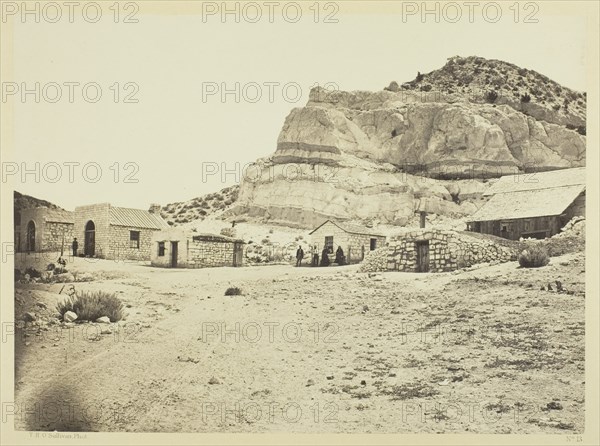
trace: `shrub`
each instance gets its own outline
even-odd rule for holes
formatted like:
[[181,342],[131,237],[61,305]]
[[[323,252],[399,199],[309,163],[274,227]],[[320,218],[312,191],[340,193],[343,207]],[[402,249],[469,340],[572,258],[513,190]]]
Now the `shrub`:
[[544,266],[549,263],[549,258],[547,250],[545,247],[539,244],[532,244],[524,249],[519,256],[518,260],[521,267],[528,268],[535,268]]
[[529,94],[525,94],[521,96],[521,102],[524,103],[529,103],[531,100],[531,96]]
[[28,274],[30,278],[40,278],[41,276],[41,272],[34,268],[30,267],[29,267],[25,270],[24,274]]
[[46,271],[53,271],[56,267],[54,263],[49,263],[47,266]]
[[420,82],[422,79],[423,81],[424,75],[419,72],[418,72],[415,80],[417,81],[415,82]]
[[497,99],[498,98],[498,94],[496,91],[492,90],[490,90],[486,95],[486,101],[490,103],[494,103]]
[[240,295],[242,294],[242,290],[238,287],[229,287],[225,292],[225,296],[235,296]]
[[576,131],[582,135],[586,136],[586,126],[578,126],[576,129]]
[[72,311],[77,314],[79,320],[83,320],[94,321],[100,317],[107,316],[113,323],[123,319],[124,313],[124,308],[122,302],[118,299],[114,293],[109,293],[102,291],[94,292],[76,292],[64,301],[58,303],[56,308],[61,317],[68,311]]
[[53,271],[54,275],[62,274],[68,272],[66,268],[62,267],[57,267],[59,268],[55,268],[51,271]]
[[430,84],[425,84],[421,86],[421,91],[425,91],[426,92],[431,91],[432,87]]

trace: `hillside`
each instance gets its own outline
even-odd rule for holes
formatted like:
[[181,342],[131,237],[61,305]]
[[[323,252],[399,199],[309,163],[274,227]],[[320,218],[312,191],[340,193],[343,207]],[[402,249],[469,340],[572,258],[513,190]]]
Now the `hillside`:
[[218,192],[207,194],[187,201],[171,203],[166,205],[161,208],[161,216],[171,225],[177,225],[189,223],[196,220],[204,220],[207,216],[223,212],[238,199],[239,185],[235,185],[223,189]]
[[27,195],[19,193],[18,191],[14,191],[13,198],[14,196],[14,210],[15,214],[25,209],[28,209],[40,207],[46,207],[52,209],[63,209],[58,206],[50,202]]
[[[399,89],[427,92],[439,92],[446,95],[458,95],[467,97],[473,102],[507,104],[528,115],[554,123],[567,125],[585,135],[586,93],[572,90],[559,84],[540,73],[502,61],[477,57],[456,57],[449,58],[447,63],[441,68],[425,74],[418,73],[414,80],[402,84]],[[393,83],[386,89],[397,90],[397,84]]]
[[278,138],[276,151],[270,156],[256,161],[252,167],[262,172],[263,181],[242,181],[238,199],[233,205],[231,213],[274,223],[310,228],[328,218],[398,225],[406,225],[419,210],[456,219],[472,214],[483,202],[483,194],[493,178],[515,173],[551,170],[586,166],[585,94],[572,91],[538,73],[503,62],[474,57],[464,58],[454,57],[441,69],[425,74],[419,74],[415,80],[401,85],[394,83],[382,91],[329,91],[318,87],[312,90],[307,105],[290,110]]

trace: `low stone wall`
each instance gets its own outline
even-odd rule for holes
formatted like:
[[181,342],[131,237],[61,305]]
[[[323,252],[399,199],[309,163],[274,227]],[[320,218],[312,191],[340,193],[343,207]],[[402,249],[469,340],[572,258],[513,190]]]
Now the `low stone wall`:
[[509,247],[501,245],[490,240],[472,237],[464,233],[446,230],[431,229],[420,229],[410,230],[391,238],[388,248],[387,265],[388,270],[411,272],[418,272],[417,257],[417,243],[429,241],[429,257],[428,268],[429,272],[439,272],[450,271],[480,263],[496,261],[504,262],[516,259],[516,251]]
[[234,242],[206,241],[190,241],[188,251],[187,267],[194,268],[214,267],[223,266],[233,266],[234,252]]

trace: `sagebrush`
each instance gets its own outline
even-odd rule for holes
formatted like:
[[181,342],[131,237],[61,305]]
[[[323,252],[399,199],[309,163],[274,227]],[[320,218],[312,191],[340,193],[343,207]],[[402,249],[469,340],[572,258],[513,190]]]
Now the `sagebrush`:
[[545,266],[549,263],[549,257],[548,252],[546,248],[540,244],[533,244],[528,246],[523,250],[519,256],[518,260],[521,267],[529,268],[533,268]]
[[242,290],[238,287],[229,287],[225,292],[225,296],[229,296],[240,295],[242,294]]
[[78,320],[83,320],[94,321],[100,317],[107,316],[111,322],[117,322],[124,318],[124,308],[122,303],[114,293],[108,293],[103,291],[89,292],[81,292],[77,291],[62,302],[58,303],[56,308],[61,317],[68,311],[76,312]]

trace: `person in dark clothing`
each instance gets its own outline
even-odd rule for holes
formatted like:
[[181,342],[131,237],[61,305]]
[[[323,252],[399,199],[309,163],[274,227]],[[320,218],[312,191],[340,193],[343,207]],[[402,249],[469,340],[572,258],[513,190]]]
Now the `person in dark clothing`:
[[340,245],[339,245],[336,251],[335,262],[336,263],[341,266],[345,264],[345,258],[343,250]]
[[77,238],[74,238],[73,242],[72,243],[72,247],[73,257],[75,257],[77,256],[78,248],[78,243]]
[[300,245],[296,253],[296,267],[301,266],[301,263],[304,256],[304,251],[303,251],[301,246]]
[[330,265],[330,261],[328,255],[328,248],[326,247],[325,246],[322,252],[322,256],[320,264],[320,266],[328,266]]

